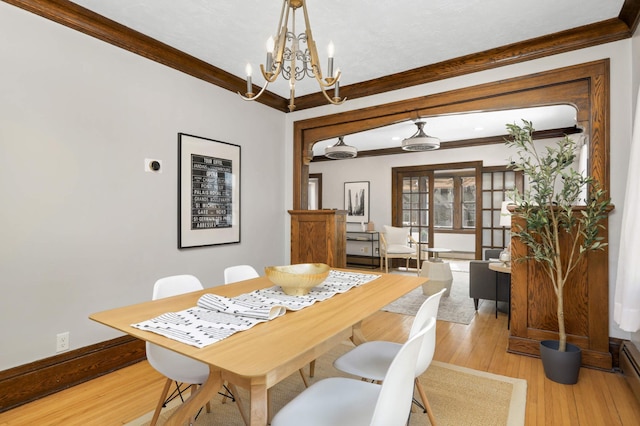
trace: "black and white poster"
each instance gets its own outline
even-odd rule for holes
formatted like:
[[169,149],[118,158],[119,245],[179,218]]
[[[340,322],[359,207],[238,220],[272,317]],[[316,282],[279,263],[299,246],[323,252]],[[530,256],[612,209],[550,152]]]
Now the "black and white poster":
[[179,133],[179,222],[178,248],[186,248],[220,244],[239,243],[240,237],[240,146],[181,133]]
[[347,212],[347,222],[364,223],[369,223],[369,181],[363,181],[361,182],[345,182],[344,187],[344,208]]

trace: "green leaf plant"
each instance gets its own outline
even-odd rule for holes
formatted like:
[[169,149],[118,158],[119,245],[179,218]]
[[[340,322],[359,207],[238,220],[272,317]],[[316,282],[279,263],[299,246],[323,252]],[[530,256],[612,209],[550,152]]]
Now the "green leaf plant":
[[[516,190],[511,194],[515,207],[514,214],[522,218],[524,226],[515,222],[511,236],[518,238],[527,248],[527,254],[515,260],[520,261],[531,259],[539,263],[551,282],[556,296],[559,344],[559,351],[566,351],[566,335],[564,315],[564,288],[568,278],[588,251],[601,250],[607,245],[598,231],[604,228],[601,222],[606,217],[611,201],[594,177],[581,175],[572,166],[576,157],[576,143],[566,135],[553,146],[548,146],[540,153],[536,147],[533,138],[534,129],[531,122],[522,119],[523,125],[506,124],[509,136],[506,140],[507,147],[517,149],[517,158],[511,158],[509,168],[523,172],[528,185],[523,194]],[[588,194],[587,199],[581,198],[585,187]],[[563,239],[566,244],[560,245]]]

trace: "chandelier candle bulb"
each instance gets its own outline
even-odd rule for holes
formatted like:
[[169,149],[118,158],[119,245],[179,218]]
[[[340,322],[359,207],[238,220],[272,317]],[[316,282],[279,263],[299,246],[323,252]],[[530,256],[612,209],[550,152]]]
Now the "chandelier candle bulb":
[[328,75],[331,76],[333,75],[333,62],[335,50],[333,42],[331,41],[328,46]]
[[267,55],[266,65],[265,69],[267,73],[271,72],[271,70],[273,66],[273,54],[275,46],[275,43],[273,37],[269,37],[269,38],[266,43]]
[[252,94],[252,77],[251,79],[252,72],[252,68],[250,63],[248,63],[245,69],[247,77],[247,95]]
[[[282,0],[282,8],[276,36],[271,36],[267,42],[267,54],[266,63],[260,65],[261,74],[266,81],[257,93],[253,93],[252,88],[248,88],[246,95],[239,94],[245,101],[255,101],[266,91],[269,84],[274,82],[280,76],[289,81],[301,80],[305,77],[315,78],[322,94],[330,104],[340,105],[346,100],[339,97],[339,88],[335,87],[334,97],[330,94],[330,90],[339,77],[333,77],[335,47],[332,41],[328,46],[328,74],[323,78],[316,46],[312,33],[305,0]],[[296,33],[296,14],[297,10],[303,14],[305,30],[300,33]],[[295,107],[295,91],[292,86],[290,90],[289,110],[293,111]],[[248,87],[252,87],[249,74],[247,80]]]

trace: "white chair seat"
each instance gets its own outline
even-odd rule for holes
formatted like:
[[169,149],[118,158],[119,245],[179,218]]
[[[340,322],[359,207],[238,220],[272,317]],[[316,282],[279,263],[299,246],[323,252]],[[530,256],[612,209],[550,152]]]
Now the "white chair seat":
[[335,368],[353,375],[364,378],[377,381],[383,380],[391,363],[401,348],[403,344],[385,341],[370,341],[359,345],[347,353],[337,359],[334,363]]
[[162,347],[146,342],[146,347],[149,363],[157,370],[174,381],[191,384],[202,384],[208,379],[209,373],[209,369],[208,365],[194,360]]
[[[419,246],[411,236],[408,229],[384,225],[384,233],[380,233],[380,266],[382,270],[383,264],[386,272],[388,273],[389,259],[404,259],[406,264],[406,268],[409,269],[409,261],[412,259],[418,259],[418,254]],[[418,269],[419,272],[419,264]]]
[[[205,383],[209,375],[209,365],[154,344],[146,342],[146,348],[147,360],[151,366],[167,378],[159,400],[156,406],[150,425],[155,426],[168,394],[169,388],[173,382],[196,386]],[[156,281],[153,290],[152,299],[154,300],[204,289],[198,278],[191,275],[178,275],[163,278]],[[249,424],[243,412],[240,399],[235,399],[238,408],[245,424]],[[237,391],[234,385],[229,384],[231,391],[237,395]],[[210,403],[206,402],[207,412],[210,412]]]
[[[357,346],[353,349],[335,360],[333,365],[336,369],[352,375],[377,382],[384,381],[396,356],[401,350],[403,345],[394,342],[382,341],[370,341]],[[426,395],[418,377],[426,371],[432,361],[435,349],[435,325],[425,338],[414,371],[414,382],[423,404],[423,409],[427,412],[432,426],[436,423]],[[425,300],[416,314],[409,334],[411,338],[429,326],[430,323],[435,323],[440,300],[446,289],[442,289],[437,293],[433,294]]]
[[321,380],[306,389],[281,409],[274,417],[270,426],[404,426],[407,422],[412,402],[414,378],[418,357],[427,335],[433,339],[435,338],[435,319],[431,318],[427,325],[403,345],[390,365],[381,385],[348,378],[332,378]]
[[[304,398],[296,397],[276,414],[271,424],[273,426],[298,426],[302,425],[309,426],[366,426],[370,425],[380,391],[381,385],[346,378],[329,378],[318,381],[303,392]],[[350,395],[347,399],[344,394]]]
[[408,246],[402,245],[389,245],[386,251],[390,254],[414,254],[416,251],[416,249]]

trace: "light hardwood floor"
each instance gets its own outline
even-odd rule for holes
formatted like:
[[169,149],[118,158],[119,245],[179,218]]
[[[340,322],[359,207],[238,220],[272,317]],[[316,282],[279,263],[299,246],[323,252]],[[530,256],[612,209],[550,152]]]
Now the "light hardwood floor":
[[[526,379],[528,383],[526,414],[526,425],[629,425],[640,425],[640,405],[622,376],[618,374],[582,368],[578,385],[569,386],[557,384],[545,379],[539,359],[506,353],[508,333],[505,314],[494,317],[493,304],[485,301],[481,306],[480,311],[469,326],[439,321],[437,325],[437,349],[434,359],[462,366],[508,376]],[[136,418],[153,409],[165,380],[145,361],[92,381],[58,393],[0,415],[0,425],[119,425]],[[364,334],[370,339],[404,341],[414,317],[384,312],[378,312],[363,323]]]

